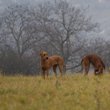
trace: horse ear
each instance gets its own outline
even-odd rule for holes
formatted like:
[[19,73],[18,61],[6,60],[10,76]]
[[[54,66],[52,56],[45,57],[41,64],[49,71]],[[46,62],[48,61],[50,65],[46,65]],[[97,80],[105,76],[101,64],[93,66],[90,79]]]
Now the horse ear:
[[44,51],[43,54],[48,55],[48,53]]
[[45,52],[46,55],[49,55],[47,54],[49,53]]

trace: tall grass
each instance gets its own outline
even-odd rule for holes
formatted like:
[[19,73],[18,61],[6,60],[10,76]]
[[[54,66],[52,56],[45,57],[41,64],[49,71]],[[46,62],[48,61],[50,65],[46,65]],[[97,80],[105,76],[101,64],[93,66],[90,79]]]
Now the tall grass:
[[41,78],[43,77],[35,77],[14,76],[15,77],[9,76],[10,77],[4,76],[0,76],[0,110],[110,110],[110,75],[108,74],[109,75],[97,76],[92,76],[72,75],[66,75],[61,78],[59,76],[57,79],[53,76],[51,76],[47,79],[45,80]]

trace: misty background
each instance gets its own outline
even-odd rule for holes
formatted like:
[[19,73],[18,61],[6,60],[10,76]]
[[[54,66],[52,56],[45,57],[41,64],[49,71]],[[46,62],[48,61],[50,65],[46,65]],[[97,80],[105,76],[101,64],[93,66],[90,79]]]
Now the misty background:
[[[99,32],[95,35],[93,36],[106,37],[104,38],[108,40],[109,38],[110,40],[110,12],[109,14],[110,10],[110,0],[66,0],[71,3],[76,7],[82,8],[85,9],[87,8],[87,11],[88,15],[92,16],[92,19],[96,22],[100,23],[100,32]],[[47,0],[32,0],[34,1],[28,0],[0,0],[0,12],[1,12],[6,8],[12,4],[23,4],[28,5],[26,6],[32,5],[36,7],[36,4],[46,1],[49,1]],[[53,1],[55,0],[51,0]]]
[[99,55],[103,59],[108,71],[110,64],[109,62],[110,58],[110,36],[109,38],[110,32],[110,12],[109,14],[110,6],[110,0],[55,0],[51,1],[45,0],[47,1],[41,0],[42,1],[36,0],[21,0],[23,1],[17,0],[0,0],[0,69],[1,73],[6,75],[13,74],[37,75],[41,74],[40,67],[40,58],[39,54],[40,50],[46,50],[50,55],[57,54],[62,55],[65,61],[66,69],[71,72],[75,72],[79,71],[81,67],[75,68],[76,65],[80,63],[83,56],[91,53],[95,53]]

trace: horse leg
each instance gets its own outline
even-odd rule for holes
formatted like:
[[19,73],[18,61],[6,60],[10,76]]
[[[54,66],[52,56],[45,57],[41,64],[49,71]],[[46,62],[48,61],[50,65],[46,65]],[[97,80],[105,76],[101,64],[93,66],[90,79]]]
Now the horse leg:
[[48,78],[49,72],[49,70],[47,70],[46,73],[47,78]]
[[84,75],[87,75],[89,71],[90,65],[88,62],[87,64],[83,64],[84,71]]
[[53,68],[54,73],[57,78],[57,72],[56,71],[57,65],[54,65]]
[[82,64],[84,71],[84,75],[87,75],[89,71],[90,66],[90,62],[88,61],[83,61]]
[[45,80],[45,70],[43,70],[42,75]]
[[61,76],[62,76],[63,70],[63,65],[59,65],[59,68]]
[[86,67],[85,68],[85,74],[83,75],[87,75],[89,71],[89,66],[88,66]]

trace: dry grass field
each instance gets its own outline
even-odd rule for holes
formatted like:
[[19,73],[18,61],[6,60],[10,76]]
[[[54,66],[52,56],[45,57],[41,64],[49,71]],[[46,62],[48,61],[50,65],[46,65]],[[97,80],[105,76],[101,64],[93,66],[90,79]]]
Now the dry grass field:
[[51,76],[47,79],[45,80],[41,78],[43,77],[37,76],[0,76],[0,110],[110,110],[110,75],[106,74],[102,76],[93,76],[95,75],[84,76],[80,74],[76,75],[66,75],[61,78],[59,76],[57,79],[53,76]]

